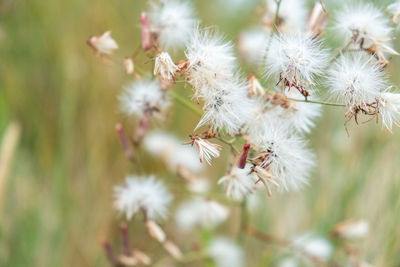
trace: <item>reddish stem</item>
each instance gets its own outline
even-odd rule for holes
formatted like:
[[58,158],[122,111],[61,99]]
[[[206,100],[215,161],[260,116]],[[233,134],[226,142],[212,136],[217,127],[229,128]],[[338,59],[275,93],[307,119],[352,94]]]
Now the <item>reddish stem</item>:
[[140,121],[139,126],[135,133],[133,140],[135,147],[145,135],[146,134],[150,124],[150,114],[149,112],[145,112],[143,115],[142,119]]
[[105,241],[104,243],[103,241],[103,247],[105,251],[107,257],[109,261],[112,265],[116,267],[121,266],[121,265],[118,259],[114,253],[112,248],[109,242]]
[[144,12],[142,12],[140,16],[141,31],[142,43],[142,47],[144,50],[148,50],[152,47],[152,43],[150,29],[149,21],[146,13]]
[[251,147],[249,143],[245,143],[245,145],[243,147],[239,160],[237,165],[239,169],[244,169],[244,168],[246,164],[247,159],[250,148]]
[[128,139],[126,135],[122,125],[119,123],[117,124],[116,125],[116,130],[119,136],[120,142],[125,154],[127,158],[133,162],[135,161],[135,158],[133,150],[130,145],[128,141]]
[[132,254],[130,246],[129,234],[127,225],[124,223],[122,223],[120,227],[122,239],[123,254],[129,256]]

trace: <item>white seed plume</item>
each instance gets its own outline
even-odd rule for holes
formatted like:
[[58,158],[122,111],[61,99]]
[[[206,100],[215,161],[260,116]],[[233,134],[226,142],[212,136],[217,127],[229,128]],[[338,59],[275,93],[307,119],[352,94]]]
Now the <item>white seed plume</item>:
[[165,218],[168,206],[172,199],[171,195],[161,181],[156,180],[154,176],[149,176],[141,177],[132,175],[127,177],[125,183],[115,187],[115,208],[120,212],[125,214],[127,219],[129,220],[137,213],[141,211],[145,212],[148,219],[157,220]]
[[140,117],[146,112],[148,112],[151,114],[159,114],[165,112],[168,107],[169,107],[170,103],[164,92],[160,89],[158,81],[141,80],[133,82],[124,88],[124,92],[119,96],[119,98],[121,105],[121,111],[129,115]]
[[390,54],[397,54],[397,52],[393,50],[391,43],[392,37],[392,29],[390,26],[390,21],[384,16],[383,12],[369,3],[367,4],[358,4],[345,6],[336,16],[336,24],[335,28],[338,35],[342,37],[344,44],[352,43],[358,49],[362,44],[362,48],[369,48],[374,49],[377,54],[389,53]]
[[387,92],[383,92],[385,93],[381,93],[379,97],[377,98],[378,102],[378,111],[380,116],[382,120],[382,124],[391,132],[393,124],[400,126],[400,94],[393,93]]
[[195,97],[203,97],[209,93],[219,89],[226,79],[230,79],[233,77],[236,66],[236,59],[234,55],[232,44],[228,42],[224,42],[222,38],[210,30],[202,30],[198,29],[193,32],[185,53],[189,62],[189,66],[187,71],[188,81],[193,87],[195,90]]
[[398,0],[389,5],[387,9],[391,13],[393,17],[392,18],[393,23],[397,24],[399,23],[400,13],[400,0]]
[[292,245],[298,249],[303,251],[309,255],[323,261],[328,261],[333,253],[333,246],[328,240],[324,238],[311,233],[307,233],[301,235],[294,238]]
[[315,159],[314,155],[307,147],[307,142],[298,136],[290,136],[286,127],[277,124],[276,122],[266,121],[264,124],[265,130],[263,134],[259,136],[249,136],[255,141],[254,142],[265,157],[258,167],[263,169],[273,176],[273,181],[278,183],[280,191],[296,191],[300,189],[307,183],[310,175],[311,169],[315,164]]
[[367,236],[369,232],[369,224],[367,221],[363,220],[348,220],[350,221],[343,222],[336,226],[334,230],[334,234],[338,235],[341,237],[348,239],[356,239],[363,238]]
[[180,205],[177,210],[175,218],[179,227],[185,230],[190,230],[196,227],[208,228],[212,229],[224,222],[227,218],[229,214],[229,209],[221,204],[215,201],[201,198],[194,198]]
[[166,0],[158,5],[154,5],[153,8],[149,14],[151,29],[152,33],[156,35],[159,42],[162,48],[167,49],[174,48],[172,49],[182,48],[187,43],[197,21],[194,18],[194,10],[191,4],[187,1],[171,0]]
[[150,153],[155,156],[161,157],[165,163],[172,171],[176,171],[180,168],[185,168],[194,173],[198,172],[202,170],[204,166],[200,163],[198,159],[198,155],[195,148],[190,147],[182,145],[184,142],[169,134],[164,133],[160,132],[153,132],[146,134],[144,140],[144,145],[146,150]]
[[167,52],[160,52],[162,53],[158,54],[155,60],[154,75],[158,76],[162,79],[168,81],[173,81],[175,74],[179,69],[172,60],[170,56]]
[[202,164],[205,160],[210,166],[211,164],[211,159],[214,158],[218,158],[220,155],[220,151],[218,151],[222,149],[222,146],[215,144],[212,143],[207,140],[201,138],[197,136],[193,136],[195,137],[192,137],[192,142],[189,143],[193,145],[196,147],[199,154],[200,161]]
[[387,82],[382,71],[381,72],[380,67],[375,60],[359,53],[352,55],[342,55],[333,65],[329,71],[328,76],[328,82],[330,86],[330,94],[337,99],[344,102],[349,110],[352,110],[357,107],[366,108],[368,103],[372,103],[379,94],[387,88]]
[[302,84],[312,84],[316,75],[321,75],[328,61],[329,56],[326,50],[322,49],[320,41],[314,38],[310,34],[298,33],[293,33],[291,34],[283,34],[275,35],[271,42],[270,48],[268,52],[266,64],[266,72],[268,76],[274,76],[278,81],[279,77],[286,80],[293,85],[297,83]]
[[240,267],[245,266],[244,257],[244,253],[241,247],[230,240],[226,238],[222,237],[217,237],[211,242],[208,248],[208,252],[211,257],[214,261],[217,267]]
[[248,92],[247,85],[243,83],[235,81],[226,81],[220,89],[213,92],[209,90],[207,97],[204,98],[204,105],[203,109],[205,112],[198,124],[196,128],[197,129],[204,125],[209,125],[212,131],[217,131],[225,129],[228,134],[232,135],[238,132],[245,123],[252,117],[254,109],[254,102],[248,96]]
[[[306,26],[307,18],[307,11],[306,4],[304,0],[282,0],[280,4],[279,13],[279,18],[281,22],[279,26],[279,32],[293,32],[304,31]],[[277,7],[276,0],[266,0],[267,6],[267,12],[264,17],[264,23],[272,28],[274,23],[275,18],[275,14]]]
[[111,31],[106,31],[100,36],[93,36],[89,38],[88,43],[95,51],[101,54],[109,54],[107,55],[113,54],[113,52],[119,48],[118,44],[117,43],[111,36]]
[[258,66],[262,64],[265,53],[268,43],[270,33],[262,29],[256,28],[255,29],[251,29],[243,32],[239,35],[238,40],[238,48],[239,54],[241,59],[250,64]]
[[254,192],[255,188],[256,188],[255,183],[257,179],[254,174],[251,173],[251,165],[247,164],[244,169],[241,169],[236,166],[232,168],[231,172],[221,178],[217,183],[225,185],[226,193],[227,196],[235,200],[242,200],[246,196]]

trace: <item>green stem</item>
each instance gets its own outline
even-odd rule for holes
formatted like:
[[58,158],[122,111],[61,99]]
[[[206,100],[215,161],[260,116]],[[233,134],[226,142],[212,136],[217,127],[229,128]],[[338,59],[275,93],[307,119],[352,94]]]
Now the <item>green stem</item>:
[[276,0],[277,7],[276,8],[274,22],[274,27],[273,31],[278,31],[278,25],[279,17],[279,13],[281,2],[284,0]]
[[247,199],[245,196],[241,203],[240,208],[241,206],[241,215],[240,219],[239,232],[238,239],[239,243],[243,243],[245,234],[245,230],[247,226],[248,222],[247,205]]
[[203,112],[198,108],[186,99],[175,92],[171,90],[169,92],[170,97],[171,96],[178,102],[182,105],[190,110],[194,113],[200,116],[204,115],[203,114]]
[[288,98],[287,99],[292,101],[308,103],[324,105],[330,106],[345,107],[347,107],[343,104],[335,103],[323,101],[313,100],[298,99]]

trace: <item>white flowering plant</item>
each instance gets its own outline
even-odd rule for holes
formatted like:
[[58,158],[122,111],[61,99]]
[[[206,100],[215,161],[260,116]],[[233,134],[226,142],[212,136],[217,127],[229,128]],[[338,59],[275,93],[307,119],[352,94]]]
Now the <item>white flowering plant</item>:
[[[391,58],[399,55],[393,45],[400,10],[398,1],[388,6],[386,13],[372,4],[348,1],[334,7],[321,1],[312,2],[310,6],[305,1],[268,0],[256,8],[260,14],[257,23],[239,35],[236,44],[222,36],[215,25],[207,26],[198,18],[192,2],[175,0],[152,0],[140,15],[141,43],[133,55],[122,60],[118,59],[116,51],[119,47],[109,31],[99,36],[91,36],[86,42],[104,62],[113,62],[121,65],[133,79],[118,96],[121,112],[137,121],[134,132],[128,135],[121,123],[116,127],[123,151],[139,173],[127,176],[124,183],[115,187],[115,208],[128,221],[141,217],[150,236],[160,243],[168,255],[166,261],[130,248],[126,224],[122,227],[123,239],[123,252],[118,256],[107,242],[104,246],[110,263],[116,266],[186,264],[199,261],[212,262],[218,266],[246,266],[246,245],[243,240],[246,236],[276,244],[285,252],[277,261],[295,266],[368,266],[355,252],[348,240],[368,235],[368,221],[350,221],[339,224],[324,236],[310,232],[288,240],[257,230],[249,219],[250,207],[255,195],[263,192],[273,199],[275,193],[300,192],[304,186],[313,186],[309,179],[319,157],[312,150],[307,139],[322,115],[322,106],[330,106],[343,114],[344,131],[352,138],[348,125],[353,121],[357,126],[374,120],[390,131],[400,124],[400,95],[388,78],[387,70]],[[179,104],[198,118],[191,132],[180,132],[188,138],[182,141],[169,133],[151,128],[167,122],[169,112],[175,104]],[[171,191],[180,200],[185,199],[176,210],[175,219],[180,235],[187,236],[199,229],[212,235],[184,249],[162,228],[162,223],[170,214],[170,204],[174,202]],[[171,189],[150,170],[139,171],[141,150],[162,161],[166,170],[180,177],[182,184]],[[216,228],[230,218],[231,209],[240,208],[238,236],[229,238],[217,236]],[[203,178],[202,170],[222,165],[226,173],[214,179]],[[340,47],[329,47],[328,38],[338,40]],[[136,58],[141,54],[148,59],[142,66]],[[178,89],[183,83],[187,93],[183,96]],[[216,184],[220,187],[217,193],[210,189]],[[334,251],[341,251],[340,257],[336,257]],[[248,74],[242,69],[252,69]],[[253,67],[241,67],[242,63]]]

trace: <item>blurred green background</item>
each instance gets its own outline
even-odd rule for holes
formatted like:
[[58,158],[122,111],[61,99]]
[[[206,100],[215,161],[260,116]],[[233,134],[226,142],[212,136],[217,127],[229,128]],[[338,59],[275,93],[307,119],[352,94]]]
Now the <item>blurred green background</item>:
[[[11,122],[17,122],[21,127],[21,137],[0,201],[0,266],[108,266],[100,243],[106,239],[117,245],[119,241],[118,232],[119,219],[112,207],[113,186],[121,181],[125,175],[136,171],[123,155],[114,128],[116,122],[121,122],[131,131],[136,123],[125,118],[118,113],[117,96],[122,86],[132,78],[125,75],[120,67],[105,64],[84,44],[89,36],[111,30],[120,47],[118,54],[122,57],[131,54],[140,42],[139,15],[146,2],[141,0],[80,0],[58,1],[30,0],[1,0],[0,5],[0,132],[2,136]],[[400,129],[395,128],[392,135],[373,123],[351,128],[351,138],[347,137],[343,127],[343,110],[327,106],[310,139],[312,146],[318,156],[318,165],[308,187],[299,193],[275,194],[271,199],[266,197],[262,208],[253,219],[254,225],[261,229],[288,238],[297,233],[312,231],[325,234],[338,222],[352,218],[367,219],[372,226],[368,238],[356,244],[363,258],[379,266],[400,266],[400,149]],[[241,11],[240,15],[224,13],[214,0],[194,1],[199,16],[206,25],[217,25],[227,38],[234,40],[239,32],[249,26],[257,23],[258,17],[249,11]],[[154,128],[166,129],[183,138],[193,131],[197,118],[177,105],[166,125],[156,124]],[[134,245],[154,255],[165,253],[143,233],[143,227],[140,222],[130,224]],[[162,163],[143,154],[143,168],[163,176],[173,184],[178,178],[164,170]],[[250,246],[258,247],[247,254],[250,265],[271,254],[268,246],[248,241]],[[224,157],[214,162],[221,167],[211,168],[206,174],[215,182],[225,171]],[[394,84],[399,84],[400,60],[394,59],[389,68]],[[234,234],[238,215],[233,211],[227,227],[222,227],[227,234]],[[168,232],[178,241],[185,238],[176,234],[172,215],[167,224]]]

